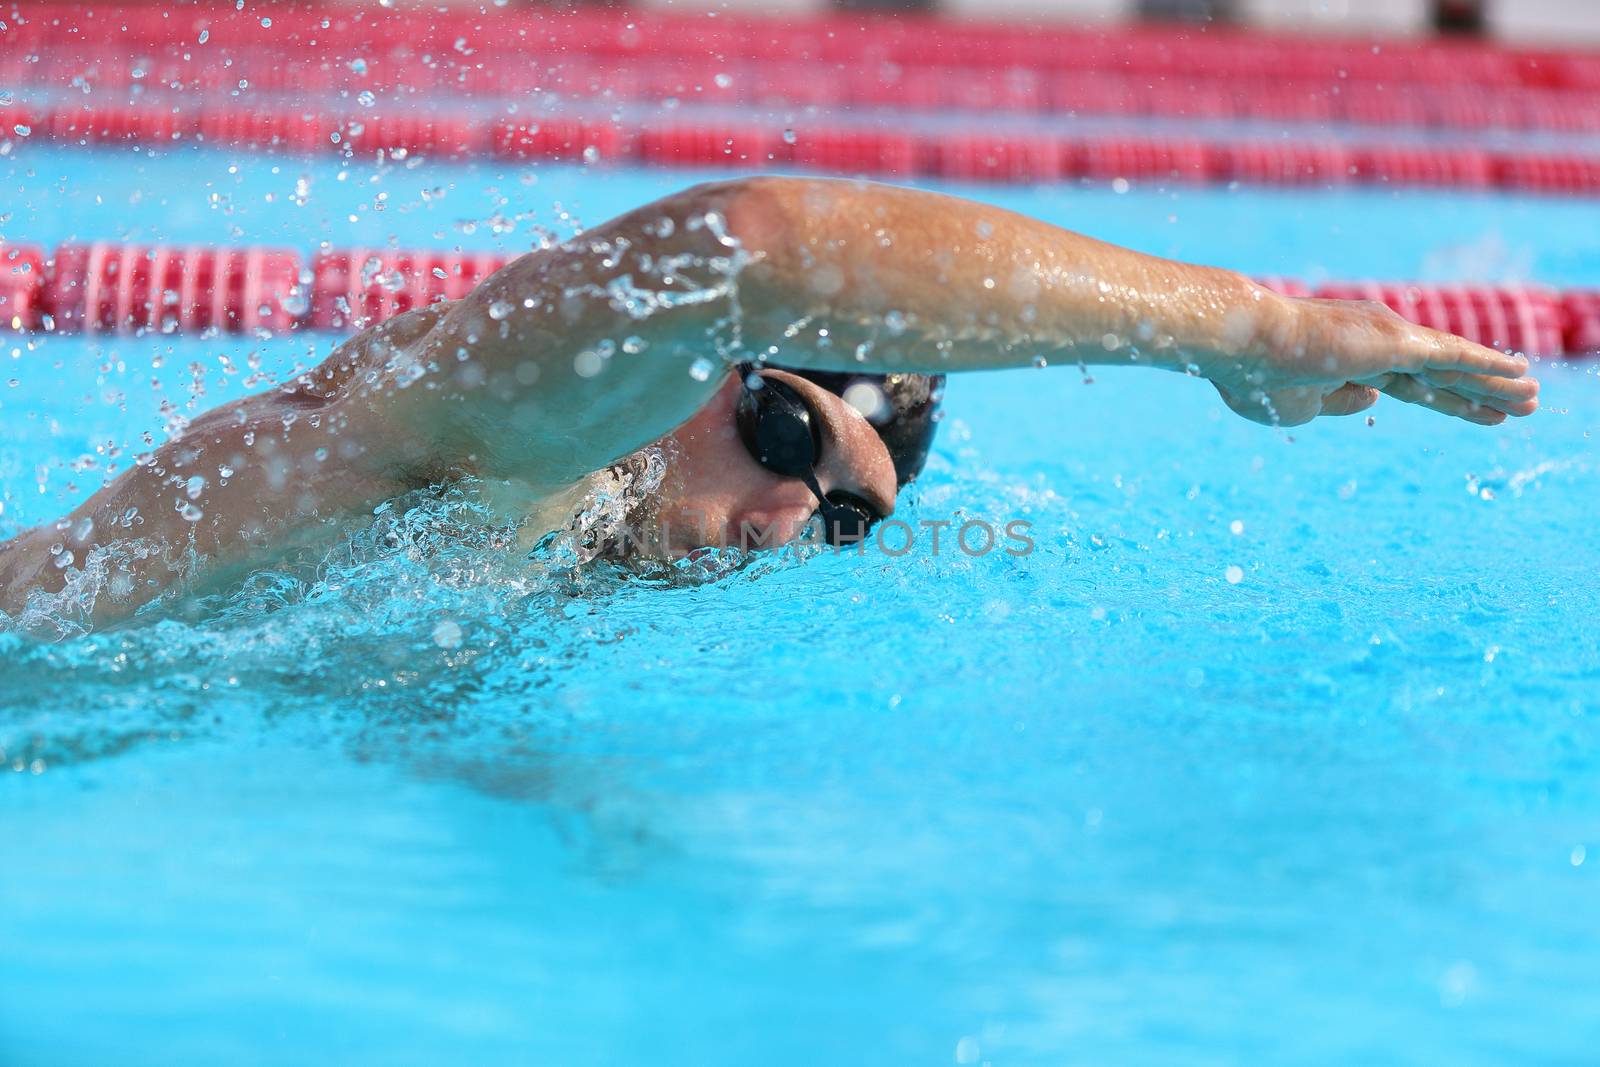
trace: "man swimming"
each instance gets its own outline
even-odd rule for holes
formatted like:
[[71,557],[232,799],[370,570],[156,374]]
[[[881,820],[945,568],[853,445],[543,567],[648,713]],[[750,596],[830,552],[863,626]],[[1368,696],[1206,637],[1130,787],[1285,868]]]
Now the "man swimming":
[[125,546],[93,599],[94,624],[119,620],[173,587],[217,590],[286,551],[326,541],[387,498],[462,476],[475,476],[528,518],[529,530],[553,530],[601,474],[652,443],[663,442],[673,458],[652,502],[668,556],[728,541],[728,531],[760,529],[765,545],[792,542],[819,515],[831,541],[847,541],[893,509],[897,492],[923,465],[943,373],[1060,363],[1145,365],[1207,377],[1234,411],[1257,422],[1287,426],[1368,409],[1382,393],[1486,426],[1536,410],[1538,387],[1525,360],[1407,322],[1380,305],[1282,297],[1233,272],[1152,258],[996,208],[928,192],[839,179],[757,178],[698,186],[629,213],[558,246],[521,256],[460,300],[406,313],[341,345],[320,366],[272,390],[210,410],[62,519],[0,544],[0,610],[15,618],[30,598],[59,591],[102,546]]

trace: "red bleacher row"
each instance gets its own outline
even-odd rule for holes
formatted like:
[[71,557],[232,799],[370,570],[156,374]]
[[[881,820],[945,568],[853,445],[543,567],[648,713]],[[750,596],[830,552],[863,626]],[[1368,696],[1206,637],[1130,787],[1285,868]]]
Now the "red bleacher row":
[[521,9],[430,9],[425,16],[364,6],[282,5],[244,10],[231,4],[139,5],[74,5],[17,0],[0,29],[0,53],[32,54],[66,41],[85,48],[110,47],[125,53],[150,53],[169,43],[220,58],[254,47],[330,55],[341,60],[402,54],[424,63],[454,56],[475,57],[487,66],[551,53],[641,61],[656,58],[725,61],[785,59],[828,65],[1121,72],[1141,77],[1203,74],[1221,70],[1264,81],[1304,77],[1326,81],[1583,88],[1600,88],[1600,55],[1576,50],[1505,48],[1491,43],[1299,35],[1166,24],[1088,28],[1015,21],[958,21],[912,15],[827,14],[782,18],[719,11],[715,14],[592,7]]
[[646,57],[622,61],[605,57],[521,55],[503,62],[450,54],[424,64],[410,54],[352,62],[258,47],[238,50],[226,65],[174,45],[172,55],[130,55],[125,49],[96,51],[74,43],[32,56],[0,53],[0,83],[50,89],[92,86],[98,91],[215,95],[247,84],[253,94],[311,94],[348,100],[368,91],[387,101],[423,100],[436,107],[440,96],[516,99],[547,91],[572,99],[660,101],[669,98],[700,103],[764,107],[861,107],[1032,114],[1225,119],[1473,130],[1497,129],[1600,133],[1600,90],[1516,86],[1491,88],[1453,83],[1316,80],[1300,74],[1271,78],[1219,72],[1140,75],[1124,71],[999,69],[867,65],[820,71],[815,64],[791,59],[740,61]]
[[131,143],[153,147],[188,142],[300,152],[333,151],[367,154],[383,151],[462,157],[492,155],[499,158],[600,163],[627,161],[657,166],[761,168],[794,167],[855,175],[1035,183],[1082,179],[1172,182],[1230,182],[1282,185],[1392,184],[1474,189],[1495,188],[1564,195],[1600,195],[1600,156],[1487,150],[1471,147],[1347,145],[1336,142],[1254,141],[1211,143],[1192,140],[962,132],[954,130],[921,133],[879,128],[814,126],[785,131],[752,124],[680,123],[628,129],[610,122],[573,119],[524,120],[369,113],[345,121],[298,112],[229,108],[180,113],[137,106],[63,106],[35,114],[18,107],[0,110],[0,141],[10,135],[83,145]]
[[[62,244],[49,256],[38,246],[0,245],[0,323],[14,330],[101,333],[252,332],[294,329],[348,330],[444,299],[458,299],[511,258],[503,254],[363,249],[320,251],[306,270],[298,253],[283,249],[150,246],[98,242]],[[1600,290],[1559,293],[1548,288],[1332,282],[1313,289],[1287,279],[1264,278],[1261,283],[1287,295],[1380,301],[1410,320],[1499,348],[1549,356],[1600,352]]]

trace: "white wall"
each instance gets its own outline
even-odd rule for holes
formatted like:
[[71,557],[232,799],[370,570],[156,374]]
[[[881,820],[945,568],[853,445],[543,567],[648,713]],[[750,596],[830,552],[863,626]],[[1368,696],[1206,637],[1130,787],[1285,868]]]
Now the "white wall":
[[[1352,32],[1375,32],[1389,34],[1408,34],[1425,32],[1429,28],[1432,4],[1428,0],[1239,0],[1237,7],[1240,21],[1246,24],[1285,30]],[[1599,5],[1600,0],[1586,0]]]
[[935,5],[941,12],[959,17],[990,18],[1022,17],[1055,19],[1064,21],[1095,22],[1130,18],[1137,7],[1136,0],[944,0]]
[[[1429,32],[1432,0],[1236,0],[1240,23],[1281,30],[1410,34]],[[1507,40],[1554,43],[1600,43],[1600,0],[1487,0],[1492,34]],[[1138,0],[942,0],[935,8],[957,17],[1054,19],[1083,22],[1109,22],[1132,18]],[[830,0],[632,0],[643,7],[687,12],[714,9],[753,13],[798,14],[830,10]]]
[[635,6],[652,9],[691,12],[706,10],[723,10],[742,13],[784,15],[827,11],[832,6],[829,0],[631,0]]
[[1555,44],[1592,43],[1600,42],[1600,0],[1490,0],[1488,10],[1491,32],[1501,39]]

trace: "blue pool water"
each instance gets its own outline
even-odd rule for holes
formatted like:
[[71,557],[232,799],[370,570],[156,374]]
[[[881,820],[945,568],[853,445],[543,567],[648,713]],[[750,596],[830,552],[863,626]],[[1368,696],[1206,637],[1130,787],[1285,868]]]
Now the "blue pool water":
[[[902,516],[1028,517],[1038,542],[1031,556],[828,556],[672,590],[533,573],[512,554],[482,546],[469,508],[414,501],[412,552],[350,546],[273,611],[229,610],[47,644],[0,635],[0,792],[9,856],[0,880],[0,1062],[21,1064],[384,1063],[1585,1064],[1599,1043],[1600,597],[1592,577],[1600,398],[1593,367],[1550,365],[1542,414],[1489,432],[1386,403],[1374,415],[1277,432],[1232,418],[1204,383],[1147,372],[1022,371],[952,382],[936,454]],[[523,248],[533,227],[598,221],[701,175],[426,165],[388,170],[254,156],[58,154],[30,148],[3,162],[7,238],[148,240]],[[1139,248],[1265,273],[1600,283],[1599,210],[1590,202],[1411,193],[972,188],[961,191]],[[329,337],[8,340],[0,349],[0,536],[63,512],[100,480],[72,462],[162,427],[161,404],[206,406],[241,392],[251,354],[272,374],[327,352]],[[460,627],[460,645],[440,647],[440,622]]]

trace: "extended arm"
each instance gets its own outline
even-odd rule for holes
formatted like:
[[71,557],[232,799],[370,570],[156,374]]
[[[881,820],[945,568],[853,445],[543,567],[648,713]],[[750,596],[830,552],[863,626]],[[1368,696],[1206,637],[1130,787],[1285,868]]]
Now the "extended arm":
[[1534,410],[1538,383],[1522,378],[1528,361],[1407,322],[1382,305],[1283,298],[1238,273],[1147,256],[997,208],[921,191],[836,181],[767,180],[744,183],[730,215],[754,261],[740,289],[757,338],[771,339],[797,321],[808,327],[781,345],[782,362],[877,369],[960,370],[1030,365],[1040,359],[1095,364],[1142,364],[1209,377],[1236,411],[1256,421],[1292,425],[1322,414],[1347,414],[1370,405],[1381,391],[1474,421],[1489,423]]
[[1527,361],[1406,322],[1381,305],[1286,299],[1236,273],[1149,257],[994,207],[922,191],[845,180],[760,178],[701,186],[635,211],[557,249],[517,261],[453,308],[432,340],[438,353],[471,352],[463,365],[436,353],[443,372],[420,395],[472,396],[473,403],[451,405],[458,442],[500,470],[561,482],[605,464],[671,430],[698,409],[717,386],[717,358],[765,358],[795,368],[949,372],[1055,363],[1142,364],[1209,377],[1235,411],[1259,422],[1294,425],[1320,414],[1347,414],[1369,407],[1380,391],[1473,421],[1490,423],[1535,410],[1538,383],[1523,376]]

